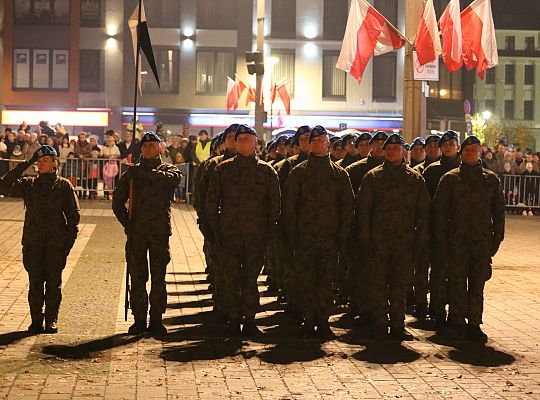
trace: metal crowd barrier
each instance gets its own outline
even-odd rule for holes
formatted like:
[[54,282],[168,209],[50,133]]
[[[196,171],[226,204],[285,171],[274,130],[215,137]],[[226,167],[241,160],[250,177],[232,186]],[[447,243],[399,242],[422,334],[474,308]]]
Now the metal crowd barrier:
[[533,209],[540,208],[540,176],[522,175],[505,175],[503,174],[499,176],[503,193],[504,194],[505,202],[507,208]]
[[[90,158],[85,159],[75,158],[69,158],[65,159],[59,159],[59,174],[70,181],[77,192],[80,199],[92,199],[100,197],[109,198],[115,188],[120,177],[127,169],[131,164],[126,163],[118,159]],[[175,198],[189,201],[190,191],[189,182],[190,166],[186,163],[175,165],[182,171],[182,179],[180,184],[175,191]],[[0,175],[4,175],[18,163],[25,160],[16,160],[0,159]],[[37,176],[37,169],[34,164],[35,173]]]

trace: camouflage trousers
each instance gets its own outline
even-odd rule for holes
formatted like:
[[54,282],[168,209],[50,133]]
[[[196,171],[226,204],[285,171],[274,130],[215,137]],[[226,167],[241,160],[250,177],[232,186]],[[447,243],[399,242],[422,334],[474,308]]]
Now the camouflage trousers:
[[[150,316],[160,317],[166,311],[167,301],[166,282],[165,284],[166,267],[170,261],[169,240],[168,235],[147,235],[143,233],[131,234],[131,243],[126,245],[126,253],[129,248],[129,254],[127,254],[128,268],[131,280],[131,294],[130,301],[132,313],[136,319],[145,319],[148,311],[148,303],[150,303]],[[150,295],[149,297],[146,288],[149,276],[150,271],[151,285]]]
[[45,304],[45,318],[46,322],[56,322],[62,297],[61,289],[62,281],[62,272],[65,266],[66,261],[65,250],[48,246],[23,246],[23,265],[29,276],[29,286],[28,299],[32,321],[38,323],[42,323],[43,319],[43,307]]
[[490,255],[491,245],[491,240],[484,240],[480,241],[461,241],[450,245],[448,269],[448,279],[450,298],[450,307],[453,324],[464,324],[467,317],[469,324],[478,325],[482,323],[483,305],[483,294],[485,282],[491,278],[491,259]]
[[429,309],[430,316],[433,318],[444,319],[446,318],[446,305],[448,301],[447,263],[447,259],[435,249],[430,251],[429,258],[430,265],[431,267],[429,277],[430,300]]
[[214,284],[215,264],[217,261],[216,257],[213,243],[208,239],[204,238],[203,247],[203,252],[205,256],[206,267],[205,272],[207,275],[207,280],[210,284]]
[[429,274],[429,262],[427,253],[425,250],[418,259],[413,263],[414,275],[413,284],[410,288],[409,296],[411,305],[415,305],[417,312],[427,312],[427,297],[429,285],[428,272]]
[[264,238],[260,236],[230,237],[225,245],[219,249],[219,261],[216,265],[215,278],[215,298],[216,308],[232,321],[239,321],[243,316],[248,320],[254,318],[259,309],[259,293],[257,280],[263,266],[266,244]]
[[376,326],[387,326],[388,320],[388,303],[390,303],[390,326],[394,329],[402,329],[404,326],[406,299],[406,294],[412,278],[411,255],[410,248],[405,246],[401,247],[396,247],[393,243],[392,247],[379,244],[375,244],[372,249],[372,256],[373,308],[374,318]]
[[349,267],[347,273],[347,279],[349,287],[350,301],[352,306],[354,306],[360,314],[371,313],[373,307],[372,302],[373,293],[372,292],[372,280],[371,261],[368,252],[363,249],[356,251],[350,248],[348,252],[348,263]]
[[336,244],[330,243],[326,240],[317,240],[317,241],[301,238],[295,251],[294,258],[294,281],[296,285],[295,290],[297,294],[298,308],[307,323],[316,323],[319,321],[326,321],[331,313],[333,305],[333,295],[332,284],[334,280],[337,265],[338,249]]

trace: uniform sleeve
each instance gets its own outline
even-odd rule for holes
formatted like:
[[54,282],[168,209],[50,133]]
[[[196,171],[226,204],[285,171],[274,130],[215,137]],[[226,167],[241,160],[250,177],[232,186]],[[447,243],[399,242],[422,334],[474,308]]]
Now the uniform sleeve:
[[287,159],[281,167],[278,172],[279,182],[280,187],[283,192],[285,185],[285,183],[291,170],[291,164]]
[[427,189],[429,195],[431,200],[433,200],[435,196],[436,191],[438,182],[436,182],[434,175],[434,169],[429,167],[428,168],[424,170],[424,172],[423,177],[424,177]]
[[219,214],[221,198],[221,186],[220,188],[221,168],[216,168],[211,175],[207,193],[205,201],[205,216],[211,228],[214,233],[216,238],[219,239],[220,233],[219,218]]
[[4,176],[0,178],[0,194],[6,195],[10,195],[18,197],[24,197],[25,192],[30,182],[30,180],[26,178],[20,178],[21,174],[30,166],[30,163],[26,162],[21,162]]
[[193,206],[196,211],[198,216],[199,216],[200,212],[199,213],[201,200],[200,197],[200,185],[204,175],[206,166],[207,166],[209,161],[205,160],[201,164],[197,170],[197,174],[194,178],[194,184],[195,190],[194,195]]
[[416,217],[415,226],[417,235],[416,239],[417,245],[423,248],[427,243],[429,239],[430,204],[430,199],[424,179],[419,175],[417,180],[418,188],[418,193],[415,213]]
[[68,182],[67,182],[64,200],[64,209],[63,211],[66,219],[67,225],[67,236],[69,240],[75,240],[77,236],[78,232],[78,225],[80,221],[80,208],[78,198],[72,185]]
[[279,219],[281,206],[281,202],[280,183],[276,172],[272,171],[271,166],[268,170],[268,221],[269,229],[274,230],[276,227]]
[[203,219],[206,217],[206,200],[210,183],[211,176],[212,176],[216,166],[216,162],[209,162],[205,167],[203,174],[199,182],[199,188],[197,189],[198,205],[196,210],[197,212],[198,218]]
[[182,176],[181,172],[176,166],[169,165],[163,169],[163,166],[149,171],[142,169],[137,174],[137,179],[145,180],[146,179],[155,181],[161,185],[165,185],[174,188],[178,186],[180,182]]
[[343,172],[340,177],[342,182],[341,185],[342,187],[339,193],[343,195],[340,196],[341,203],[340,218],[340,229],[339,238],[340,242],[346,241],[350,233],[353,226],[353,222],[354,216],[353,210],[354,196],[348,173],[344,171]]
[[373,182],[372,175],[367,174],[363,179],[357,192],[355,202],[357,236],[361,243],[365,243],[371,241],[371,231],[370,227],[371,223],[371,217],[374,199]]
[[121,176],[115,189],[113,193],[112,208],[115,215],[119,222],[125,227],[128,225],[129,221],[128,209],[126,208],[126,204],[129,198],[130,178],[130,174],[128,174],[129,168],[122,176]]
[[434,198],[432,214],[435,239],[438,243],[445,243],[448,237],[448,223],[450,208],[451,210],[452,179],[450,175],[446,175],[441,178]]
[[286,235],[290,244],[294,241],[297,235],[297,207],[300,194],[300,185],[298,181],[298,170],[293,169],[286,181],[284,191],[282,205],[282,220]]
[[505,205],[504,196],[500,186],[500,182],[498,178],[494,178],[497,180],[496,186],[496,190],[494,194],[494,198],[492,202],[492,218],[494,241],[500,243],[504,239],[505,225]]

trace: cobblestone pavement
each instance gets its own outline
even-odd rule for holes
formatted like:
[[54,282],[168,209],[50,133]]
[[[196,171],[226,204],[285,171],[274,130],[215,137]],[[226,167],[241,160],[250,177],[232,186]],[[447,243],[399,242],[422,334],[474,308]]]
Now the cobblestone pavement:
[[28,336],[25,331],[29,323],[26,295],[27,277],[21,262],[20,240],[23,223],[23,207],[20,201],[1,199],[0,209],[0,398],[75,399],[94,397],[112,399],[149,399],[168,398],[191,399],[364,399],[395,398],[464,399],[477,398],[540,399],[540,312],[538,291],[540,287],[540,219],[533,217],[508,217],[507,237],[494,261],[493,278],[487,283],[484,329],[491,339],[486,345],[449,342],[429,331],[420,329],[409,319],[408,326],[416,340],[401,343],[369,340],[344,315],[336,314],[331,322],[338,338],[328,342],[302,339],[274,297],[267,295],[261,278],[262,309],[256,320],[266,333],[255,341],[223,338],[223,325],[216,324],[211,317],[211,298],[204,280],[204,258],[201,250],[202,238],[197,228],[193,211],[187,205],[175,206],[173,213],[172,260],[167,273],[168,304],[165,321],[170,333],[162,340],[146,337],[133,337],[126,334],[131,318],[124,323],[124,236],[110,209],[110,202],[82,202],[81,231],[64,272],[64,294],[57,335]]

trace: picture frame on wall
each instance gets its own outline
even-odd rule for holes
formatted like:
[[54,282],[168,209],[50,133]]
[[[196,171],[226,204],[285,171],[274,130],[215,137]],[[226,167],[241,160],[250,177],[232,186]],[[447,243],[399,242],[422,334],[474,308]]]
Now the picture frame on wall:
[[14,49],[13,54],[14,61],[13,66],[13,72],[12,83],[13,89],[30,89],[30,49]]
[[81,0],[81,23],[85,26],[99,26],[101,21],[101,0]]
[[52,77],[52,89],[69,89],[69,50],[53,50],[53,54]]
[[48,89],[50,86],[49,74],[50,68],[50,50],[46,49],[34,49],[33,52],[33,59],[32,84],[32,88],[37,89]]

